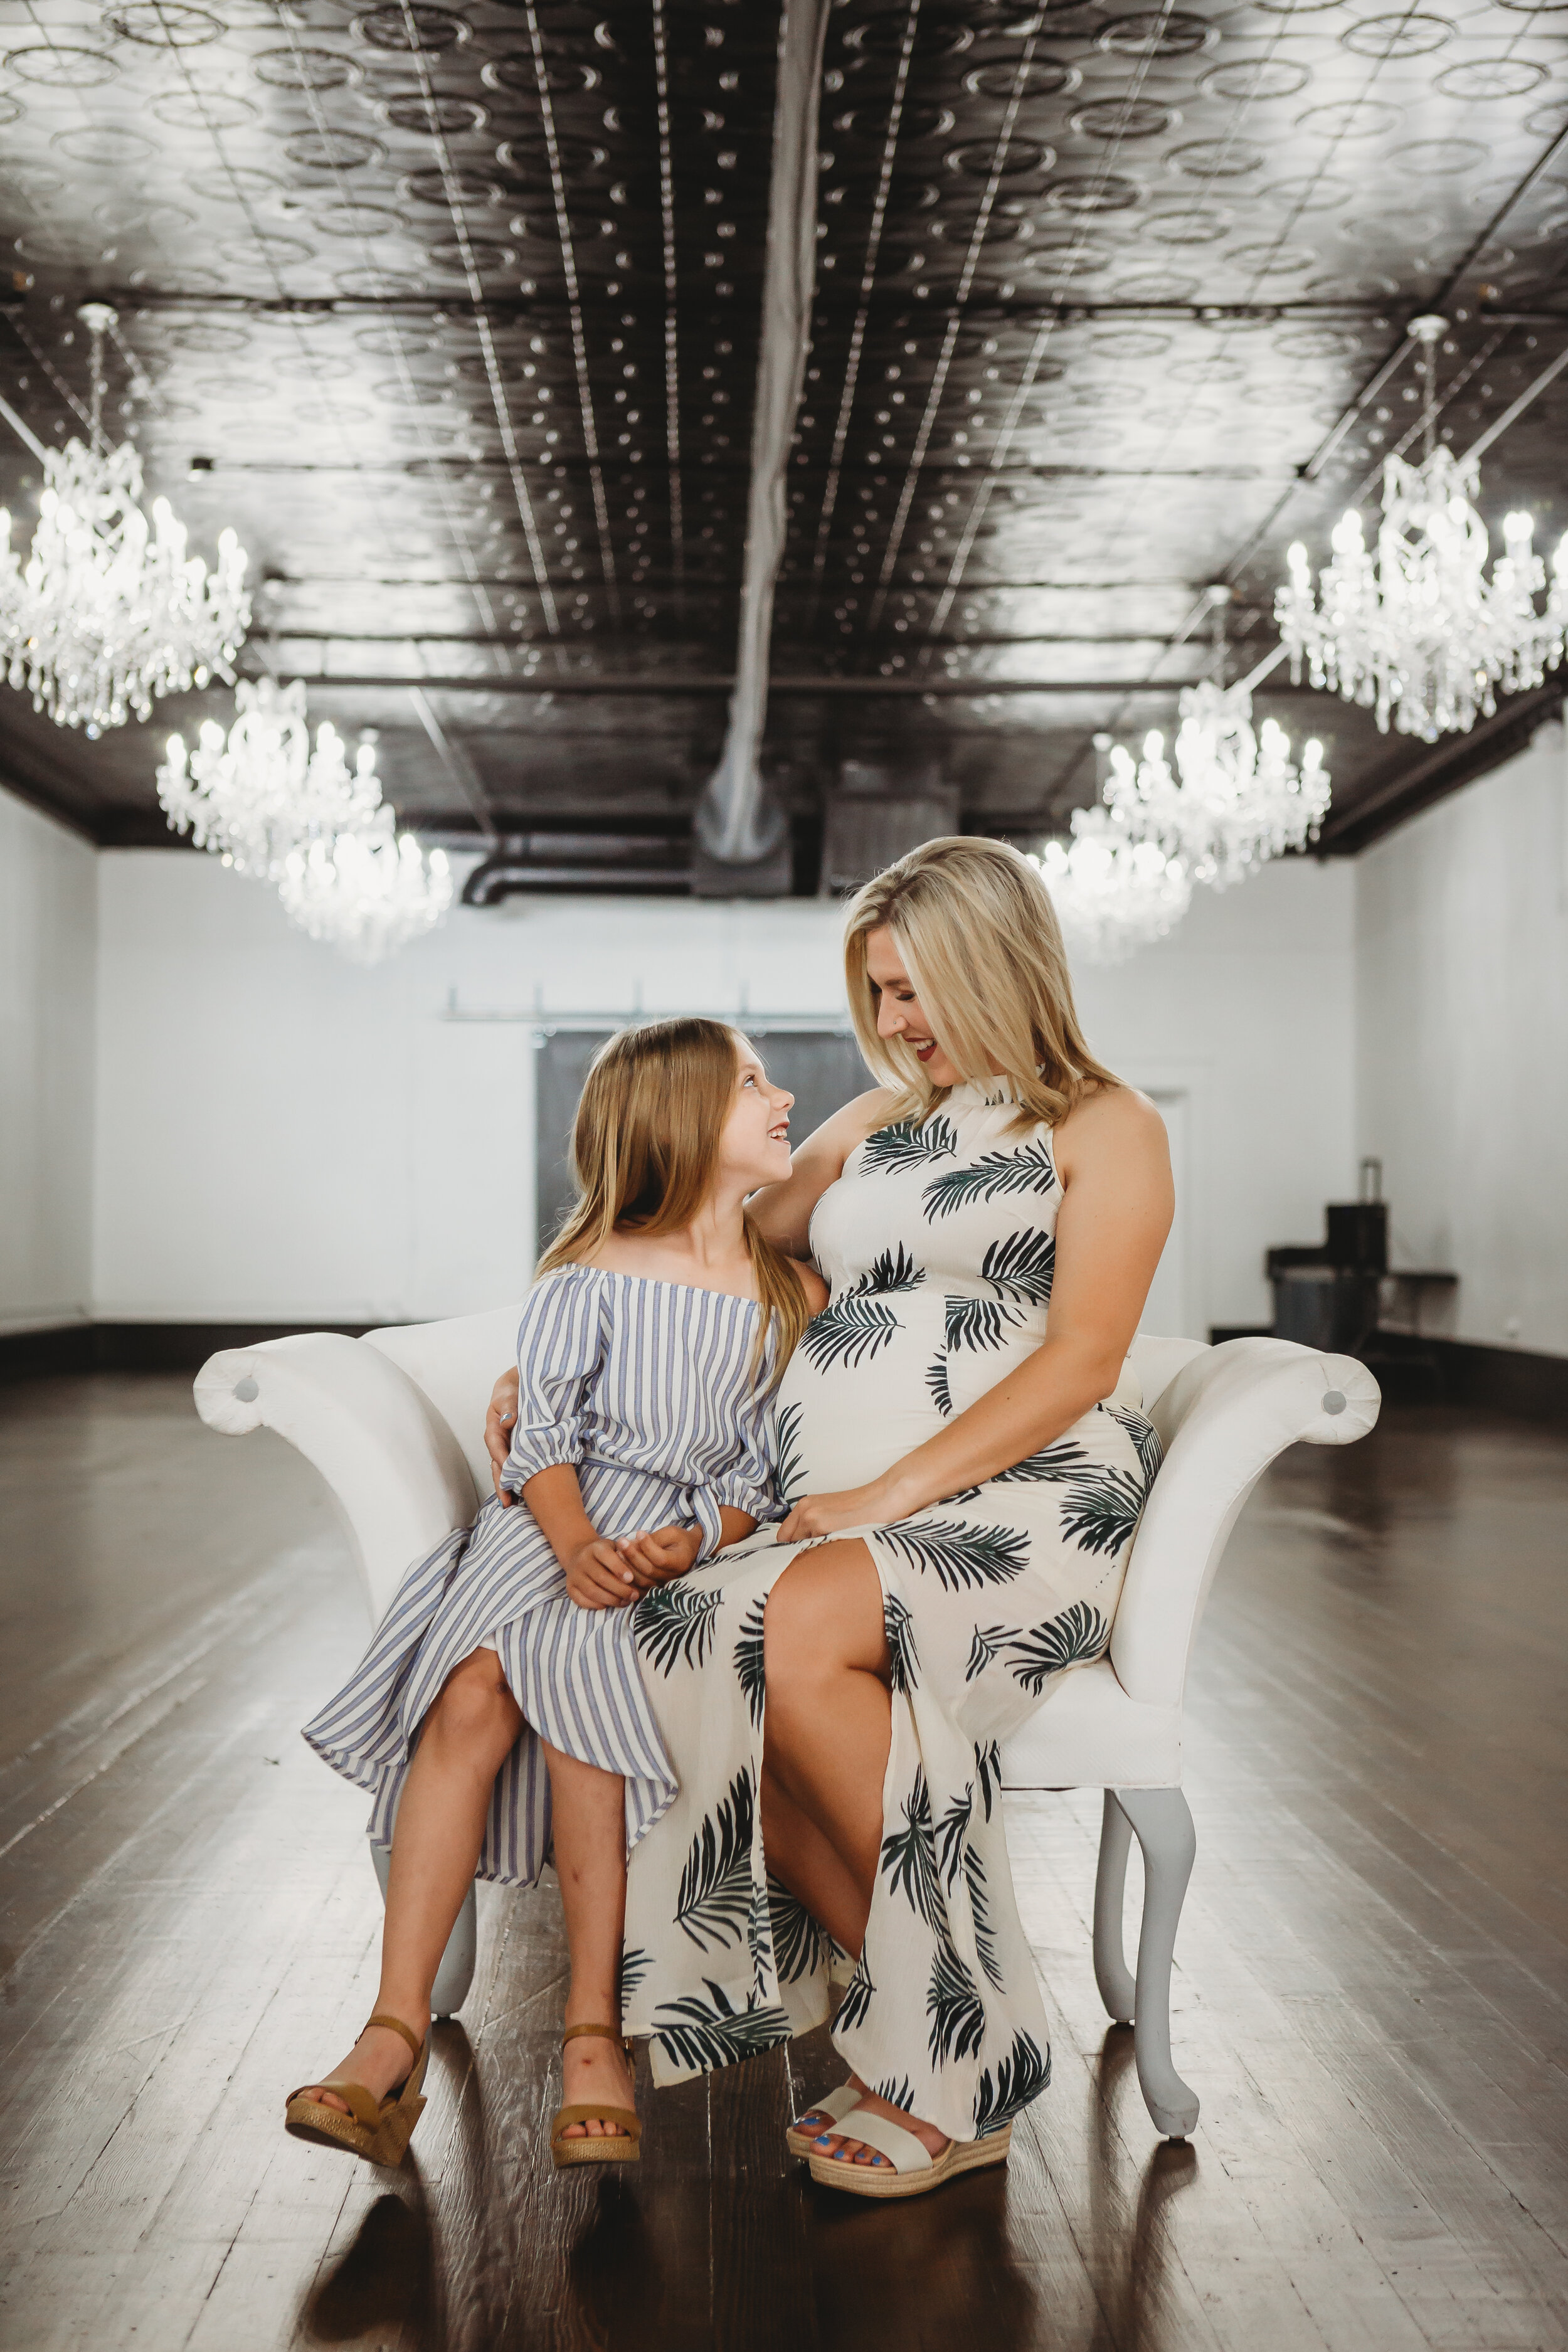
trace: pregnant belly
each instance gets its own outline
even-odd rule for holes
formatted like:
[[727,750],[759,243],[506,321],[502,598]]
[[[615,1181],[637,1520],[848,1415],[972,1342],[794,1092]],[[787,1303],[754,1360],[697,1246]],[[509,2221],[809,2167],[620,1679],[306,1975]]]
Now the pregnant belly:
[[1042,1310],[1013,1308],[1014,1321],[1002,1315],[964,1315],[950,1339],[947,1302],[939,1295],[910,1299],[897,1295],[889,1298],[846,1299],[816,1319],[786,1368],[779,1391],[777,1418],[781,1491],[789,1496],[839,1491],[869,1483],[931,1436],[1035,1352],[1045,1334]]

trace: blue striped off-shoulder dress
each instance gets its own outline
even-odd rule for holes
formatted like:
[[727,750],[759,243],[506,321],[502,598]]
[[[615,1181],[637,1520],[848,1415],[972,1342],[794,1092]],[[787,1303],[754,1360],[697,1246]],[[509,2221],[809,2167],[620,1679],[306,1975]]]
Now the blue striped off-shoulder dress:
[[[372,1840],[388,1844],[404,1779],[423,1717],[454,1668],[479,1647],[495,1649],[526,1725],[497,1778],[479,1866],[482,1877],[530,1885],[550,1853],[550,1786],[540,1741],[625,1778],[628,1851],[672,1801],[678,1785],[639,1674],[633,1606],[590,1611],[571,1602],[555,1556],[525,1504],[505,1509],[491,1496],[469,1529],[455,1531],[408,1571],[355,1674],[304,1728],[304,1737],[333,1769],[373,1793]],[[538,1471],[560,1463],[576,1467],[588,1516],[601,1537],[679,1522],[701,1530],[703,1560],[719,1548],[722,1506],[767,1520],[778,1517],[766,1423],[772,1342],[759,1372],[753,1362],[758,1305],[727,1294],[584,1266],[567,1266],[543,1276],[527,1298],[519,1333],[520,1412],[502,1484],[517,1494]]]

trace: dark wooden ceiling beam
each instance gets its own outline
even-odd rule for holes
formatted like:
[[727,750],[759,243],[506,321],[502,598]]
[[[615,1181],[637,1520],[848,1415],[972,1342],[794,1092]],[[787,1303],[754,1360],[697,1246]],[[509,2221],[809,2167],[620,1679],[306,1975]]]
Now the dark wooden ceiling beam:
[[[1428,806],[1485,775],[1527,747],[1541,726],[1552,718],[1564,700],[1565,684],[1562,678],[1505,699],[1497,712],[1465,733],[1434,746],[1425,755],[1389,761],[1342,810],[1331,811],[1321,829],[1317,846],[1321,854],[1354,855]],[[1411,755],[1420,748],[1406,739]]]
[[[923,326],[959,316],[977,321],[992,317],[1009,324],[1050,319],[1065,322],[1146,317],[1221,323],[1232,320],[1274,320],[1383,318],[1391,311],[1391,298],[1283,297],[1265,301],[1217,302],[1090,299],[999,298],[994,286],[982,285],[964,301],[942,292],[917,301],[909,287],[878,287],[870,299],[873,311],[891,310]],[[166,311],[375,320],[405,317],[414,321],[483,317],[496,324],[547,324],[568,320],[568,304],[545,297],[485,295],[480,301],[460,293],[401,293],[392,298],[338,294],[317,296],[121,286],[103,289],[98,296],[132,316]],[[1529,309],[1489,304],[1479,299],[1469,305],[1473,321],[1533,325],[1563,323],[1568,315],[1563,307]],[[819,287],[815,309],[822,318],[856,314],[858,301],[835,288]],[[640,287],[627,286],[621,299],[651,305],[662,316],[665,290],[651,280]],[[22,297],[13,296],[0,303],[0,310],[22,308]],[[715,307],[715,318],[732,324],[731,311]]]
[[[314,691],[403,692],[415,686],[427,693],[582,696],[710,697],[730,694],[735,681],[719,674],[616,676],[552,672],[542,662],[531,675],[468,676],[331,674],[306,675],[305,683]],[[995,696],[1091,695],[1107,698],[1130,695],[1173,696],[1187,681],[1177,679],[1150,683],[1120,679],[955,679],[945,677],[889,677],[857,675],[841,677],[773,677],[769,683],[769,697],[930,697],[936,699],[973,699]],[[1258,694],[1289,694],[1295,690],[1287,684],[1260,686]]]

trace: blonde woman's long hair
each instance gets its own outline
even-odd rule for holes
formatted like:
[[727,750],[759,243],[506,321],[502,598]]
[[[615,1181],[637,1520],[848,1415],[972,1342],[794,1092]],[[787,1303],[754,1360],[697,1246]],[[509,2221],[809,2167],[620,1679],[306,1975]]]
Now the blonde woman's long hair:
[[[590,1259],[616,1233],[653,1237],[680,1231],[697,1216],[713,1184],[722,1127],[734,1103],[739,1039],[735,1031],[717,1020],[690,1017],[654,1022],[618,1033],[595,1055],[579,1100],[571,1138],[571,1162],[579,1197],[537,1264],[536,1276]],[[744,1234],[762,1309],[752,1369],[760,1376],[772,1333],[778,1336],[772,1377],[781,1372],[809,1319],[805,1294],[788,1258],[762,1234],[745,1211]]]
[[1079,1027],[1060,927],[1039,870],[1018,851],[994,839],[948,835],[925,842],[872,878],[856,896],[847,912],[845,948],[848,1002],[862,1055],[873,1073],[896,1094],[887,1122],[923,1118],[943,1097],[907,1045],[877,1034],[877,996],[867,970],[867,937],[884,926],[892,933],[937,1043],[965,1078],[985,1084],[998,1062],[1019,1107],[1018,1124],[1058,1124],[1090,1089],[1121,1083],[1090,1052]]

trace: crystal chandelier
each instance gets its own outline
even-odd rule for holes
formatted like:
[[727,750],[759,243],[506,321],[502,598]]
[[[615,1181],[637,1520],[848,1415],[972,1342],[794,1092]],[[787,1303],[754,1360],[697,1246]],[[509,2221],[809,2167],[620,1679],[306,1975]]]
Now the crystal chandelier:
[[1527,513],[1508,514],[1503,526],[1506,551],[1485,579],[1489,536],[1475,505],[1479,494],[1479,457],[1458,458],[1436,441],[1436,347],[1447,320],[1428,315],[1413,320],[1408,332],[1425,350],[1424,459],[1415,467],[1392,455],[1384,462],[1383,516],[1374,556],[1365,546],[1359,515],[1349,510],[1331,535],[1334,557],[1321,574],[1315,602],[1307,552],[1299,542],[1289,549],[1289,581],[1276,596],[1276,616],[1298,680],[1305,656],[1311,683],[1375,709],[1376,724],[1433,741],[1443,732],[1465,730],[1496,709],[1494,690],[1536,687],[1563,656],[1568,620],[1568,535],[1555,551],[1545,610],[1537,612],[1534,599],[1548,586],[1545,566],[1532,550],[1532,520]]
[[9,684],[30,690],[36,709],[95,738],[106,728],[150,717],[153,697],[204,687],[214,672],[225,675],[249,623],[250,604],[244,581],[247,558],[231,530],[220,534],[216,571],[186,553],[186,531],[162,498],[143,512],[142,459],[132,442],[110,448],[100,428],[103,341],[116,316],[106,304],[88,303],[78,312],[92,337],[91,444],[71,439],[61,451],[44,449],[40,514],[26,562],[11,543],[11,517],[0,510],[0,649]]
[[1168,933],[1186,912],[1193,885],[1183,862],[1152,842],[1134,840],[1113,811],[1101,806],[1072,812],[1070,842],[1049,841],[1033,861],[1043,875],[1070,950],[1093,964],[1114,964]]
[[315,939],[331,943],[353,962],[371,966],[441,921],[452,902],[453,885],[446,855],[437,848],[426,856],[412,835],[395,836],[392,812],[384,806],[369,825],[326,839],[320,838],[289,855],[279,891],[288,917]]
[[1225,616],[1231,591],[1219,585],[1207,592],[1215,617],[1215,677],[1181,691],[1173,771],[1158,731],[1146,736],[1141,761],[1121,745],[1110,746],[1102,798],[1133,840],[1152,843],[1183,863],[1193,880],[1221,890],[1256,872],[1262,863],[1314,839],[1330,803],[1330,779],[1318,740],[1307,742],[1300,770],[1291,761],[1289,739],[1271,718],[1254,731],[1248,682],[1225,687]]
[[426,858],[413,835],[395,836],[394,812],[383,803],[373,738],[362,739],[351,768],[343,740],[329,721],[321,723],[311,744],[303,680],[284,687],[266,678],[241,681],[236,691],[237,717],[227,733],[215,721],[204,722],[194,751],[179,734],[169,738],[167,761],[157,770],[157,792],[172,825],[240,873],[277,884],[285,913],[312,937],[333,944],[353,961],[373,964],[445,918],[454,891],[446,856],[437,849]]
[[1314,839],[1330,803],[1330,779],[1318,740],[1308,741],[1300,771],[1291,763],[1289,740],[1271,718],[1255,734],[1247,689],[1203,681],[1179,697],[1180,723],[1173,747],[1175,771],[1165,758],[1163,735],[1152,731],[1137,762],[1122,745],[1111,748],[1104,799],[1135,840],[1152,842],[1185,864],[1194,881],[1222,889],[1246,877],[1266,861]]
[[285,687],[267,678],[240,682],[236,692],[237,718],[227,733],[214,720],[204,721],[194,750],[177,733],[168,740],[166,762],[156,771],[157,790],[171,825],[245,874],[279,883],[291,855],[317,839],[369,824],[383,803],[373,743],[362,741],[351,769],[342,740],[328,721],[319,728],[313,748],[306,716],[306,688],[302,680]]

